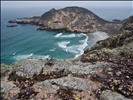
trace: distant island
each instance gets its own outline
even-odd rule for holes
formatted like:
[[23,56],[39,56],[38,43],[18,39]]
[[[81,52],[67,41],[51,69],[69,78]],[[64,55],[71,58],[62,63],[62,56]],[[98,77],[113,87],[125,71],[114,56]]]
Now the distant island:
[[40,16],[35,16],[31,18],[23,17],[25,18],[19,18],[15,20],[10,20],[9,23],[27,24],[32,24],[41,26],[36,30],[65,30],[70,32],[87,33],[91,33],[97,31],[102,31],[106,32],[110,34],[113,34],[117,32],[120,28],[122,24],[122,21],[112,22],[107,21],[101,18],[92,12],[87,9],[80,7],[67,7],[65,8],[57,10],[55,9],[54,8],[47,12],[46,12]]
[[[63,9],[57,10],[53,9],[47,12],[40,17],[30,18],[20,18],[9,22],[15,23],[28,24],[34,24],[41,25],[41,29],[63,29],[71,31],[81,32],[85,32],[87,33],[102,29],[101,30],[105,30],[109,32],[109,28],[116,30],[116,26],[122,25],[122,27],[115,33],[108,38],[104,40],[99,41],[92,47],[86,50],[85,50],[84,54],[79,57],[75,59],[64,60],[50,59],[40,59],[30,58],[15,62],[10,65],[1,64],[1,100],[16,100],[20,99],[27,100],[33,100],[31,99],[38,100],[132,100],[133,98],[133,16],[131,16],[125,20],[121,23],[116,23],[105,21],[86,9],[77,7],[68,7]],[[62,17],[65,15],[67,17]],[[64,19],[67,18],[68,20]]]
[[19,25],[7,25],[7,27],[17,27]]

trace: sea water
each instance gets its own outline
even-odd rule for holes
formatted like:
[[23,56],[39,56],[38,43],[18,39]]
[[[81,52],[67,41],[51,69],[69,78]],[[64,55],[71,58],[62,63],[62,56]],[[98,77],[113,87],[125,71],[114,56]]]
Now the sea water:
[[80,33],[81,34],[67,32],[63,31],[45,31],[47,30],[40,31],[34,30],[36,29],[40,26],[24,24],[18,24],[18,26],[16,27],[7,27],[5,26],[9,25],[8,21],[11,20],[18,18],[27,17],[38,16],[42,14],[48,10],[48,8],[41,8],[37,7],[39,8],[2,8],[1,23],[1,63],[8,64],[10,64],[16,61],[18,61],[24,59],[33,57],[34,58],[44,59],[48,58],[65,59],[75,58],[83,54],[86,47],[90,48],[92,46],[96,43],[96,41],[104,39],[108,37],[107,33],[103,32],[96,32],[87,36],[86,34]]

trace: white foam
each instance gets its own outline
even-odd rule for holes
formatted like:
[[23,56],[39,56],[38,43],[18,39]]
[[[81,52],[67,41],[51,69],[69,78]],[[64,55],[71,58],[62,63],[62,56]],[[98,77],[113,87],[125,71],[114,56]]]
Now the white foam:
[[33,53],[32,53],[28,55],[17,55],[13,57],[14,59],[19,61],[20,60],[29,58],[33,58],[44,59],[50,58],[50,55],[44,55],[46,56],[42,55],[33,55]]
[[59,34],[55,35],[55,37],[59,37],[63,34],[61,33],[57,33]]
[[87,37],[83,40],[80,40],[80,43],[82,43],[78,45],[74,45],[66,47],[66,49],[68,52],[75,53],[75,57],[73,58],[76,58],[84,53],[84,50],[85,48],[88,44],[87,45],[88,37],[86,34],[79,34],[82,36],[83,35]]
[[65,49],[69,52],[77,54],[79,53],[78,49],[78,45],[73,45],[68,47]]
[[83,33],[79,33],[81,34],[76,34],[77,37],[80,37],[84,35]]
[[[80,33],[82,34],[78,34],[75,36],[80,37],[84,35],[86,38],[83,40],[79,40],[80,44],[78,45],[67,46],[68,43],[69,45],[69,42],[63,42],[61,45],[60,43],[60,47],[65,48],[63,49],[67,52],[70,52],[75,54],[75,57],[73,58],[76,58],[84,53],[84,49],[88,46],[88,36],[86,34]],[[106,32],[102,32],[98,31],[96,32],[95,32],[89,35],[89,36],[91,40],[89,41],[94,41],[91,43],[95,43],[91,45],[94,45],[97,41],[102,40],[103,40],[109,37],[107,33]]]
[[59,42],[57,43],[59,47],[64,48],[68,47],[66,46],[71,42],[69,41],[61,41],[63,42]]
[[76,58],[84,53],[84,49],[86,48],[88,44],[87,45],[88,40],[88,36],[87,35],[82,33],[82,35],[86,36],[86,38],[80,42],[84,43],[80,45],[79,45],[78,49],[80,52],[80,53],[75,55],[75,59]]
[[13,53],[13,56],[17,54],[15,53]]
[[63,35],[59,37],[66,38],[74,38],[75,36],[75,34],[71,34],[67,35]]
[[32,53],[28,56],[33,56],[33,53]]
[[84,43],[84,40],[79,40],[80,43]]
[[75,36],[75,34],[62,35],[62,33],[59,33],[55,35],[55,37],[66,38],[74,38]]
[[17,55],[13,57],[15,60],[20,60],[32,57],[33,55],[33,53],[26,55]]
[[42,55],[36,55],[33,57],[40,59],[45,59],[50,58],[50,55],[44,55],[46,56]]
[[52,48],[54,49],[50,49],[50,51],[55,51],[56,48]]

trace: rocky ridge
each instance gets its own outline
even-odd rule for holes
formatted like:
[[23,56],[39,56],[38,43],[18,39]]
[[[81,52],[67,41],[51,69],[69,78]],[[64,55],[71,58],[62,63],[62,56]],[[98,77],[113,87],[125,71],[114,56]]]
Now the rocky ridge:
[[70,32],[87,33],[91,33],[97,31],[102,31],[106,32],[110,34],[117,33],[120,28],[122,24],[122,20],[121,22],[110,22],[103,19],[99,17],[95,14],[87,9],[79,7],[65,7],[67,8],[57,9],[59,10],[53,9],[49,10],[51,11],[46,12],[40,16],[35,16],[31,18],[17,18],[19,19],[9,21],[9,23],[27,24],[33,24],[41,26],[36,30],[65,30]]

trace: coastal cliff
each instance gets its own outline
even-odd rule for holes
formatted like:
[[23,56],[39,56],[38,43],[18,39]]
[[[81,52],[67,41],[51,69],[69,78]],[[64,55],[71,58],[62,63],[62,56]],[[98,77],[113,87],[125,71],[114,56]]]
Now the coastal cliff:
[[[99,41],[91,48],[86,50],[84,54],[78,58],[73,60],[59,60],[53,59],[47,60],[30,58],[16,62],[9,66],[1,64],[1,99],[12,100],[10,99],[17,100],[15,99],[42,100],[89,100],[87,99],[94,100],[132,100],[133,98],[133,60],[133,16],[129,17],[118,32],[120,33],[114,36],[111,36],[105,40]],[[49,12],[48,14],[42,17],[49,18]]]
[[40,16],[35,16],[31,18],[26,18],[28,17],[22,18],[17,18],[19,19],[9,21],[9,23],[27,24],[33,24],[41,26],[36,30],[65,30],[70,32],[87,33],[91,33],[97,31],[103,31],[108,33],[111,34],[117,33],[120,28],[122,24],[122,22],[110,22],[103,19],[98,16],[92,12],[87,9],[80,7],[67,7],[65,8],[56,10],[54,8],[46,12]]

